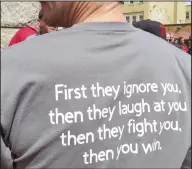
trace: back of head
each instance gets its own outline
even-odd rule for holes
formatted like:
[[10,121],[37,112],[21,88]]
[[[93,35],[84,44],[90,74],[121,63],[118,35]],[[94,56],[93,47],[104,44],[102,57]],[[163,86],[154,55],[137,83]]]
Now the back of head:
[[[104,15],[105,13],[107,14],[109,10],[116,9],[114,10],[120,9],[120,3],[118,2],[103,2],[83,1],[73,1],[63,2],[60,1],[56,2],[41,2],[42,7],[44,11],[44,18],[47,24],[51,26],[58,27],[63,27],[67,28],[73,26],[74,24],[83,22],[87,21],[87,18],[90,18],[89,20],[99,20],[99,17]],[[94,14],[94,18],[91,18],[91,17],[93,16]]]
[[133,23],[133,26],[137,28],[141,29],[145,31],[155,35],[166,40],[166,30],[163,24],[159,22],[150,20],[148,19],[149,20],[144,20],[136,22]]

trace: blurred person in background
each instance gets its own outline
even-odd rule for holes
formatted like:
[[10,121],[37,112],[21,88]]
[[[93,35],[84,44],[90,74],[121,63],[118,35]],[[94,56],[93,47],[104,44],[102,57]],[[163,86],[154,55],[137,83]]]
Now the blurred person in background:
[[42,19],[43,13],[42,9],[41,9],[38,15],[38,21],[31,25],[27,25],[16,32],[16,33],[11,40],[8,46],[11,46],[21,42],[25,41],[29,36],[38,34],[39,32],[39,21]]
[[46,23],[43,19],[43,11],[42,8],[39,14],[39,19],[38,32],[35,34],[28,37],[27,38],[26,40],[30,39],[37,36],[52,32],[57,30],[57,28],[55,27],[48,26]]
[[181,49],[181,45],[178,43],[178,39],[176,37],[174,40],[174,44],[177,48]]
[[170,38],[170,34],[168,33],[166,33],[166,41],[169,42]]
[[174,40],[174,44],[178,44],[178,39],[176,37]]
[[50,27],[44,22],[43,17],[43,10],[41,9],[38,15],[38,21],[31,25],[28,25],[22,28],[18,31],[16,33],[11,40],[8,46],[12,46],[13,45],[24,41],[30,39],[39,35],[41,35],[49,32],[54,31],[57,29],[53,27]]
[[185,43],[185,41],[183,37],[179,37],[178,40],[178,44],[180,45],[181,49],[182,50],[187,53],[189,52],[189,49]]
[[188,52],[191,56],[192,52],[192,48],[191,44],[192,46],[191,41],[191,35],[189,38],[188,44],[188,48],[189,50]]
[[169,43],[174,44],[174,37],[171,36],[169,42]]

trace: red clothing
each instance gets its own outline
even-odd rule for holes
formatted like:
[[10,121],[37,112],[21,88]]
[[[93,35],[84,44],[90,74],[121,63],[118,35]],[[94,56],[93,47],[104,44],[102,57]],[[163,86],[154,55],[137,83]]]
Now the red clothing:
[[185,45],[181,45],[181,49],[187,53],[188,53],[189,50],[187,46]]
[[31,35],[36,34],[37,34],[37,30],[35,28],[28,26],[26,26],[22,28],[18,31],[16,33],[11,40],[8,46],[11,46],[15,44],[19,43],[23,41],[28,37]]

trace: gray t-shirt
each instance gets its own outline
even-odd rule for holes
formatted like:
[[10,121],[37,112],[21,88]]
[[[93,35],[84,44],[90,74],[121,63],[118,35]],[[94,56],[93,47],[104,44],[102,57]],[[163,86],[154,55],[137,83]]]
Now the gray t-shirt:
[[31,39],[40,35],[36,34],[35,35],[31,35],[25,39],[27,40]]
[[71,28],[41,36],[11,47],[2,52],[1,122],[2,134],[4,142],[11,151],[15,169],[34,168],[180,168],[191,145],[191,57],[187,54],[160,38],[136,28],[126,23],[110,23],[85,23],[75,25]]

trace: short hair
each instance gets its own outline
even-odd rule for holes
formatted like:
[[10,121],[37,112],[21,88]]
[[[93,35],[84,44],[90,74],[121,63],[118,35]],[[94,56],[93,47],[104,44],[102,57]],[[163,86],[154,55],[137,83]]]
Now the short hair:
[[39,11],[38,18],[40,21],[43,17],[43,11],[42,9]]

